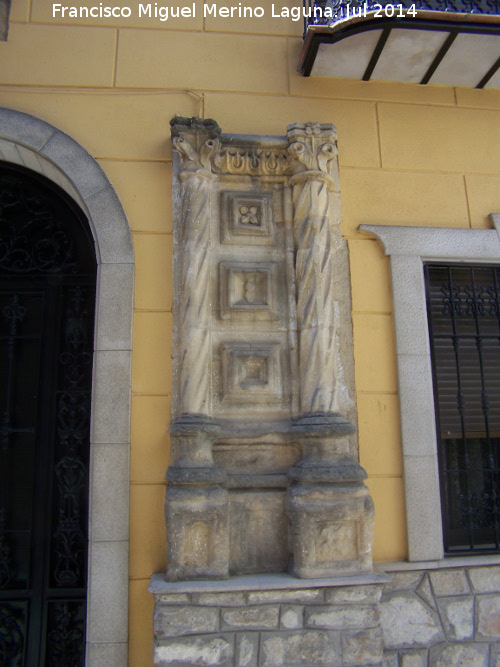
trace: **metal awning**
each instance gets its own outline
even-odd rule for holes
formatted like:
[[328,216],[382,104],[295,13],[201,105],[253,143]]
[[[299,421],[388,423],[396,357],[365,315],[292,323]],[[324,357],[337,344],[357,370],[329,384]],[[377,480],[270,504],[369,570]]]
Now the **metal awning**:
[[500,9],[495,2],[485,2],[485,10],[499,14],[478,12],[478,4],[471,5],[475,11],[467,12],[447,11],[428,9],[415,9],[415,5],[370,5],[358,3],[354,6],[347,2],[336,4],[337,16],[333,19],[318,17],[320,7],[325,12],[330,3],[321,1],[304,7],[305,25],[304,41],[297,69],[305,76],[309,75],[364,80],[378,80],[426,84],[435,84],[481,88],[500,88]]

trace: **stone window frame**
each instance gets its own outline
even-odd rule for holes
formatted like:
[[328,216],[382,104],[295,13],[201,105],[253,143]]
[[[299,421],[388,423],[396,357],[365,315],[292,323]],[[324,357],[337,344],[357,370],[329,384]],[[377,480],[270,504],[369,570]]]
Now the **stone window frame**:
[[360,224],[359,230],[375,237],[382,243],[386,254],[390,259],[400,409],[408,551],[408,561],[441,561],[444,557],[434,398],[423,262],[471,263],[500,264],[500,213],[493,213],[489,216],[495,229],[443,228]]
[[91,456],[89,487],[89,553],[86,666],[93,667],[104,665],[126,666],[128,658],[129,514],[129,480],[132,336],[134,275],[134,257],[131,230],[122,206],[109,180],[95,159],[72,138],[39,118],[12,109],[0,108],[0,160],[19,165],[43,175],[61,187],[80,207],[87,217],[94,238],[98,270],[97,277],[90,448]]

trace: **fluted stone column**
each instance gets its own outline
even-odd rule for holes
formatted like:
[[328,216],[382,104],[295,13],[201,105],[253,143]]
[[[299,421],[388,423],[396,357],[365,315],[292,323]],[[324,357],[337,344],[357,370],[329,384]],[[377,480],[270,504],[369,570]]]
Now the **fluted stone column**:
[[338,410],[348,406],[349,389],[345,383],[341,341],[346,329],[346,313],[340,302],[345,296],[337,288],[347,285],[346,247],[340,231],[340,205],[336,137],[335,128],[329,124],[309,123],[289,126],[287,136],[294,173],[290,180],[293,193],[293,230],[296,254],[295,271],[299,344],[299,364],[301,416],[296,420],[292,429],[303,448],[304,456],[288,473],[292,483],[287,494],[287,511],[291,520],[293,557],[293,573],[300,577],[318,577],[368,572],[372,570],[371,551],[373,528],[373,504],[363,480],[366,474],[349,452],[349,436],[355,428]]
[[172,422],[170,429],[172,444],[172,463],[167,473],[168,484],[165,508],[168,538],[167,543],[167,580],[228,577],[229,550],[228,545],[228,496],[224,485],[225,473],[214,465],[211,446],[218,429],[209,415],[211,411],[211,303],[210,226],[211,222],[215,175],[212,169],[212,162],[218,150],[220,129],[213,120],[175,118],[171,121],[173,150],[178,154],[177,171],[181,186],[181,199],[174,202],[174,340]]

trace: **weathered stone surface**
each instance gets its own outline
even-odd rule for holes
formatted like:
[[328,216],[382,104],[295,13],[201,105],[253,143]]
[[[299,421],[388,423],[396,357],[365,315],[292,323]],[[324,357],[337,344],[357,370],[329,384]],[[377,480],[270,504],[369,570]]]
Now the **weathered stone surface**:
[[379,602],[381,598],[382,591],[381,587],[373,586],[348,586],[325,590],[325,602],[328,604],[375,604]]
[[411,571],[409,572],[388,572],[392,579],[391,583],[387,585],[387,589],[400,590],[415,590],[423,579],[424,573],[420,571]]
[[166,594],[158,597],[158,601],[161,603],[165,603],[169,605],[185,605],[189,603],[189,594]]
[[284,497],[286,491],[263,491],[256,493],[251,490],[239,490],[230,492],[230,542],[231,546],[230,555],[230,571],[239,573],[274,572],[286,571],[288,564],[288,553],[287,549],[288,535],[288,521],[285,511]]
[[154,630],[157,637],[172,637],[191,634],[201,634],[218,631],[219,627],[219,614],[218,609],[187,606],[170,608],[163,606],[154,613]]
[[305,603],[315,602],[319,603],[323,601],[324,589],[303,589],[299,590],[287,590],[257,591],[248,593],[248,604],[292,603],[300,604]]
[[338,606],[311,607],[305,609],[305,627],[311,628],[334,629],[369,628],[378,624],[379,616],[376,607],[365,607],[360,605],[344,607]]
[[428,575],[426,574],[419,585],[416,590],[417,594],[433,609],[437,611],[437,607],[432,591]]
[[355,459],[348,460],[348,435],[354,432],[353,425],[341,413],[353,411],[354,405],[345,373],[352,363],[350,352],[350,289],[348,279],[348,255],[346,243],[340,231],[338,167],[335,129],[329,124],[307,123],[290,125],[287,131],[288,147],[293,175],[288,182],[292,189],[293,211],[292,227],[295,244],[295,283],[297,296],[298,370],[300,386],[300,416],[293,428],[303,447],[304,458],[289,470],[288,475],[292,482],[287,493],[286,510],[292,524],[291,541],[293,553],[292,571],[299,578],[339,576],[372,571],[371,548],[373,542],[374,512],[373,502],[363,481],[366,475]]
[[477,631],[479,637],[486,639],[498,639],[500,636],[500,596],[478,596],[476,599],[478,624]]
[[342,633],[342,651],[343,665],[359,667],[365,665],[377,665],[381,663],[383,655],[383,634],[381,628],[376,628],[369,630],[364,630],[356,632],[346,632]]
[[260,606],[240,608],[230,608],[221,610],[221,628],[224,630],[233,630],[237,629],[248,630],[268,630],[277,629],[279,616],[279,606],[275,605]]
[[260,667],[337,667],[341,665],[341,656],[340,637],[339,633],[332,632],[304,631],[293,632],[269,633],[261,635],[261,648]]
[[430,574],[431,581],[434,592],[437,597],[441,596],[462,595],[470,593],[470,588],[465,571],[461,569],[453,570],[432,571]]
[[196,415],[184,415],[171,425],[172,456],[174,461],[167,472],[168,485],[165,498],[165,516],[169,538],[167,544],[167,568],[166,579],[170,581],[198,578],[227,578],[229,561],[228,504],[228,491],[221,486],[226,474],[215,467],[212,460],[211,441],[219,429],[209,419]]
[[193,603],[198,605],[213,606],[223,606],[227,607],[232,606],[243,606],[245,603],[245,597],[244,593],[236,592],[233,593],[229,592],[225,593],[203,593],[193,594],[192,597]]
[[427,667],[427,650],[423,651],[402,652],[400,661],[401,667]]
[[411,592],[400,592],[392,595],[389,599],[383,600],[380,604],[381,625],[384,633],[386,649],[409,648],[420,646],[428,646],[443,640],[444,636],[437,614],[428,607],[421,599]]
[[205,667],[232,667],[233,659],[233,637],[226,635],[215,635],[203,636],[198,636],[164,640],[154,646],[154,664],[158,667],[176,667],[198,665]]
[[474,600],[472,596],[467,597],[443,598],[438,600],[439,609],[448,640],[459,640],[472,639],[474,635]]
[[382,667],[399,667],[399,662],[398,653],[396,652],[387,652],[389,653],[384,652],[384,656],[382,665],[384,666]]
[[[288,127],[287,135],[294,174],[290,180],[293,190],[294,216],[293,223],[296,252],[297,317],[299,328],[299,338],[300,410],[302,414],[335,412],[339,410],[339,403],[349,399],[349,389],[343,382],[343,361],[337,341],[340,313],[336,313],[333,299],[341,299],[340,292],[332,297],[331,286],[339,277],[339,263],[334,256],[347,247],[337,224],[324,224],[324,216],[331,214],[339,204],[332,194],[339,191],[338,174],[338,165],[335,128],[331,125],[317,123],[304,125],[298,123]],[[312,270],[308,257],[314,252],[316,260],[315,266]],[[342,391],[338,391],[337,382],[343,383]],[[315,308],[309,307],[314,300]],[[315,335],[308,336],[312,329]]]
[[258,662],[259,640],[259,633],[239,633],[236,635],[235,656],[235,667],[257,667]]
[[301,456],[300,446],[286,442],[286,444],[244,444],[240,443],[232,444],[216,443],[213,448],[214,463],[232,475],[263,475],[272,477],[281,474],[286,474],[289,468],[294,465]]
[[478,644],[454,644],[446,646],[436,646],[430,649],[430,664],[434,667],[488,667],[489,661],[489,646]]
[[490,667],[500,667],[500,642],[499,644],[495,644],[491,646]]
[[[302,438],[306,452],[305,458],[289,470],[289,477],[296,481],[287,489],[286,508],[292,524],[293,561],[292,572],[298,577],[309,578],[351,575],[372,572],[371,549],[373,534],[374,506],[367,488],[361,480],[366,474],[354,460],[336,451],[340,446],[336,440],[343,440],[331,432],[328,437],[323,434],[319,442],[314,442],[316,434]],[[325,451],[314,451],[321,446]]]
[[491,566],[493,567],[470,568],[468,570],[468,574],[473,587],[474,591],[480,593],[485,593],[500,592],[500,566]]
[[304,607],[299,605],[284,605],[281,610],[280,623],[280,629],[287,630],[295,630],[303,627]]

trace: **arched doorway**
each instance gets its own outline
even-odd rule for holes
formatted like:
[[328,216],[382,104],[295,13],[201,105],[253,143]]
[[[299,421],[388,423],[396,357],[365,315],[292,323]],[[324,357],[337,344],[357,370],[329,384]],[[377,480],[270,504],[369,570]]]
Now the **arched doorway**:
[[131,365],[134,271],[134,257],[131,231],[125,214],[114,189],[97,161],[79,144],[65,133],[41,119],[12,109],[0,108],[0,160],[26,167],[61,187],[84,213],[91,229],[98,266],[93,351],[93,371],[90,437],[88,570],[85,667],[96,667],[105,664],[111,667],[122,667],[127,664],[128,634],[129,458],[130,436]]
[[14,164],[0,163],[0,475],[0,663],[8,665],[84,665],[85,653],[91,389],[96,270],[94,245],[86,218],[69,197],[49,180]]

